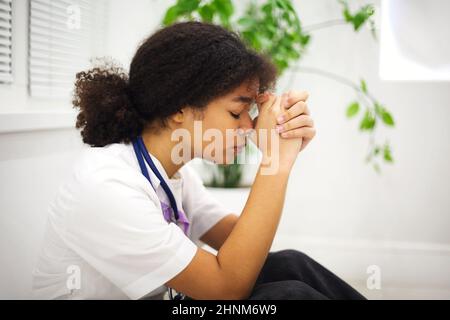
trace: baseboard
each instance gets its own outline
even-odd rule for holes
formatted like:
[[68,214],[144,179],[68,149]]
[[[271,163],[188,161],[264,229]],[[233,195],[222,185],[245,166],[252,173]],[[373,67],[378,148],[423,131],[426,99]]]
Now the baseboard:
[[[340,239],[305,237],[281,234],[276,236],[272,246],[271,251],[286,249],[294,249],[304,252],[347,281],[358,288],[371,297],[376,298],[442,298],[446,299],[450,298],[450,245],[427,243],[404,242],[394,241],[387,242],[358,239],[344,240]],[[380,272],[380,289],[367,288],[367,280],[373,273],[372,269],[367,270],[371,266],[376,266]]]

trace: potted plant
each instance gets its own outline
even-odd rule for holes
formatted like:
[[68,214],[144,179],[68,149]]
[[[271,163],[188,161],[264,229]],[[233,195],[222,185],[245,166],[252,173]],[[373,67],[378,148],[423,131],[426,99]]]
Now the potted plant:
[[[393,158],[389,141],[380,142],[375,140],[375,132],[379,123],[392,128],[395,123],[393,117],[386,107],[381,103],[370,93],[366,81],[362,79],[357,82],[352,81],[342,76],[318,68],[303,66],[298,63],[306,53],[314,31],[335,26],[341,24],[350,24],[357,33],[365,24],[370,26],[374,40],[377,38],[373,19],[374,7],[371,3],[352,10],[347,0],[336,0],[340,3],[342,10],[340,19],[335,19],[309,26],[303,26],[291,0],[272,0],[248,1],[244,13],[240,15],[236,13],[234,0],[178,0],[175,4],[167,9],[161,24],[168,25],[180,21],[192,20],[215,23],[238,33],[250,47],[269,56],[277,67],[280,76],[287,70],[312,73],[332,79],[343,85],[349,86],[355,90],[356,97],[346,108],[345,114],[349,118],[354,118],[360,114],[360,121],[359,130],[364,133],[368,133],[369,150],[365,159],[376,171],[380,173],[380,163],[393,163]],[[251,183],[254,176],[254,167],[236,163],[228,165],[205,164],[201,170],[206,185],[213,188],[227,188],[248,187]],[[294,81],[295,73],[293,71],[290,83]]]

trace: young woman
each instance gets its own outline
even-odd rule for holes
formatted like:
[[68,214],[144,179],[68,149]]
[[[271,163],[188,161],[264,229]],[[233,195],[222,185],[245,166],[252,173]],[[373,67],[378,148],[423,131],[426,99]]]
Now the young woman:
[[[132,60],[128,76],[116,66],[107,64],[78,74],[73,104],[80,110],[76,121],[84,142],[90,145],[76,162],[71,178],[62,187],[51,205],[43,249],[34,272],[34,293],[40,298],[85,299],[162,299],[168,287],[170,298],[203,299],[357,299],[364,298],[340,279],[307,256],[295,250],[269,252],[281,215],[289,174],[298,154],[314,136],[315,130],[306,104],[307,94],[293,91],[278,98],[267,91],[274,87],[277,70],[267,59],[248,49],[235,34],[217,26],[195,22],[174,24],[158,31],[141,44]],[[231,213],[210,196],[197,175],[184,164],[196,157],[229,164],[247,141],[245,133],[249,133],[262,152],[263,159],[246,204],[240,216]],[[215,138],[233,137],[212,145],[206,134],[210,130]],[[218,250],[217,256],[199,247],[200,241]],[[253,120],[248,113],[255,102],[260,114]],[[199,123],[203,136],[198,134]]]

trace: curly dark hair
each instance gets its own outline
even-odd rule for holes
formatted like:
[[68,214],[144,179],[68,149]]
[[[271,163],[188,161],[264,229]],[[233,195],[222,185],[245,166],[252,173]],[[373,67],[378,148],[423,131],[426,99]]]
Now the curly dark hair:
[[105,63],[89,70],[77,73],[73,102],[74,107],[79,109],[76,126],[81,132],[84,143],[97,147],[122,142],[128,143],[140,134],[146,125],[154,122],[165,126],[167,118],[186,106],[202,109],[212,100],[230,92],[248,80],[259,79],[259,93],[274,87],[277,73],[276,68],[269,58],[250,49],[242,42],[237,34],[216,25],[198,22],[182,22],[159,30],[144,41],[139,47],[132,60],[128,76],[126,72],[113,64]]

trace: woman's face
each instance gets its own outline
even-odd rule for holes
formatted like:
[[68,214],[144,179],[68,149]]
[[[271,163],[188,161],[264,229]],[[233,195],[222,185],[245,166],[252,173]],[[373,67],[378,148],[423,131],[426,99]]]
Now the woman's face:
[[249,113],[252,107],[256,107],[255,101],[258,93],[259,85],[258,81],[247,81],[231,92],[210,102],[203,111],[190,109],[189,114],[186,114],[186,118],[183,127],[189,130],[193,138],[191,142],[193,157],[199,157],[216,163],[225,164],[233,163],[234,158],[242,150],[246,143],[246,140],[244,132],[253,128],[253,122]]

